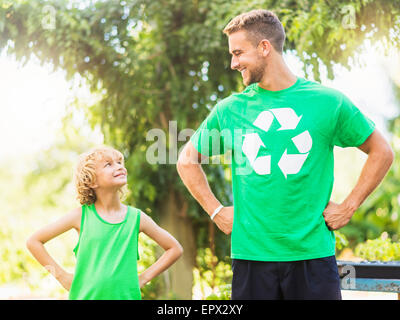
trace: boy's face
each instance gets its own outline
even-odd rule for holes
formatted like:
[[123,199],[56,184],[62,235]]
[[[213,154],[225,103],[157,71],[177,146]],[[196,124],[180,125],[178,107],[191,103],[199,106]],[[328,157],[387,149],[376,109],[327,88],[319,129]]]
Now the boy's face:
[[127,183],[127,171],[124,165],[123,159],[116,154],[112,153],[107,153],[98,158],[96,162],[96,179],[94,188],[119,188],[123,186]]

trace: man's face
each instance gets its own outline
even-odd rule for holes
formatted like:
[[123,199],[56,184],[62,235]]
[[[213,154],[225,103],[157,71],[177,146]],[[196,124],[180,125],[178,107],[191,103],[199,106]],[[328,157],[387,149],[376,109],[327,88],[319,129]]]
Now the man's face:
[[232,56],[231,63],[231,68],[234,70],[238,70],[241,74],[243,79],[243,83],[247,86],[253,83],[256,83],[261,81],[264,75],[266,64],[265,59],[264,59],[258,46],[254,46],[247,38],[247,32],[243,30],[232,33],[228,37],[229,47],[229,51]]

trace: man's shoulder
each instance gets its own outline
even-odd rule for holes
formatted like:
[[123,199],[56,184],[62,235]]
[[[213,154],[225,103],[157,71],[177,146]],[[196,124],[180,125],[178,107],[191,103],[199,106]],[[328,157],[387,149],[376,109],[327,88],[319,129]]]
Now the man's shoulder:
[[302,90],[307,90],[311,92],[309,93],[312,93],[325,96],[336,99],[342,99],[343,95],[344,95],[342,92],[335,88],[328,85],[321,84],[320,82],[312,81],[314,80],[303,79],[303,82],[299,89]]
[[[341,91],[335,88],[328,85],[325,85],[315,81],[302,78],[300,84],[296,90],[292,91],[292,94],[297,95],[299,94],[303,96],[312,96],[316,98],[325,98],[329,104],[339,105],[345,96]],[[216,105],[217,110],[220,114],[227,111],[230,111],[235,108],[240,107],[252,100],[257,100],[260,94],[257,89],[257,83],[253,83],[240,92],[233,92],[228,96],[219,101]]]
[[244,103],[245,103],[250,99],[257,94],[254,90],[251,90],[251,86],[247,86],[243,91],[239,92],[234,92],[232,93],[228,96],[219,101],[216,105],[218,111],[220,112],[228,110],[237,106],[239,106],[239,107]]

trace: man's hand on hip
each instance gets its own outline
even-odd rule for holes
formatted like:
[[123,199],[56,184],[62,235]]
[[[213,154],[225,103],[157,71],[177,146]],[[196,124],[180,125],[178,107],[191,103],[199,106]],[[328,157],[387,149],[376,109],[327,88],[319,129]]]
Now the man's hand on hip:
[[340,204],[335,203],[331,201],[330,200],[323,212],[323,214],[326,224],[330,230],[337,230],[345,226],[350,220],[352,216],[352,212],[349,212],[348,208]]
[[232,206],[228,206],[230,207],[225,207],[221,209],[221,210],[215,217],[213,221],[214,221],[219,229],[223,232],[228,235],[231,234],[232,230],[233,223],[234,207]]

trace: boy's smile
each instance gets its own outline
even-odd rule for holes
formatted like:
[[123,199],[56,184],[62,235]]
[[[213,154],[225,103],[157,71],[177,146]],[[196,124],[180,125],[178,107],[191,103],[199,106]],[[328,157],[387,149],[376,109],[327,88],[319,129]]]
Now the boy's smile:
[[126,172],[120,172],[116,174],[115,173],[114,177],[126,177]]

